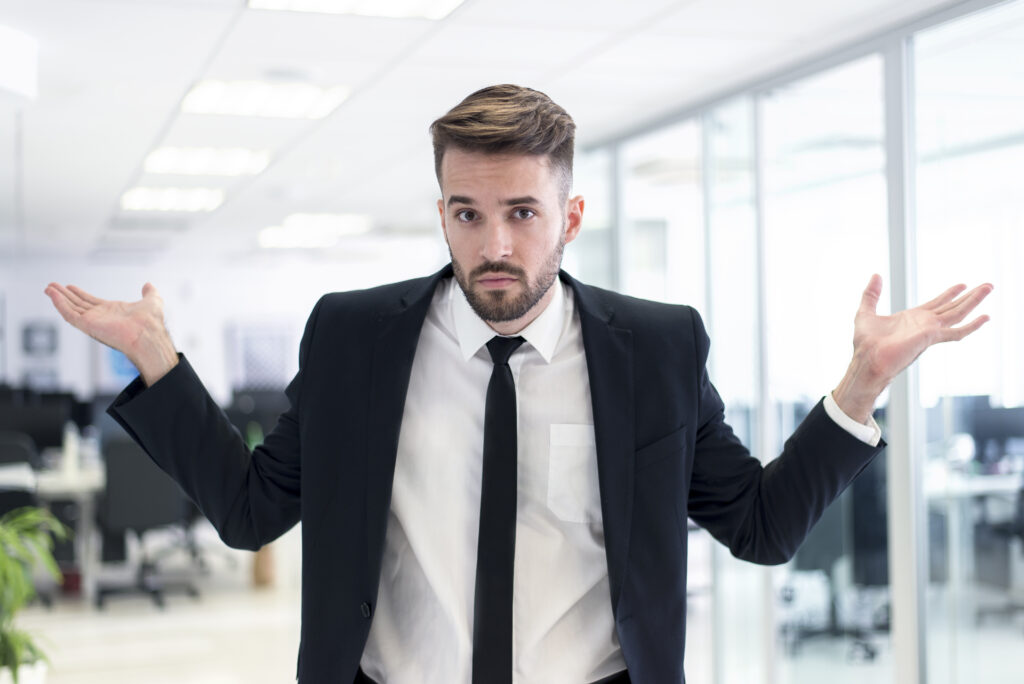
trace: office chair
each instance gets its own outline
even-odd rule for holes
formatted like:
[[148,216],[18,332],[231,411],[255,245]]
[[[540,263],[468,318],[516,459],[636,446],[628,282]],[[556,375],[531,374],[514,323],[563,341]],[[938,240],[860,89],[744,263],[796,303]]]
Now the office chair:
[[[986,527],[995,537],[1006,540],[1007,543],[1014,538],[1020,539],[1024,544],[1024,483],[1017,496],[1015,513],[1012,519],[1006,522],[986,523]],[[1011,617],[1020,612],[1024,612],[1024,601],[1012,598],[1000,606],[991,606],[979,607],[976,612],[976,621],[979,625],[985,618],[991,615],[997,615]],[[1010,579],[1007,577],[1007,588],[1011,587]]]
[[[40,452],[48,448],[58,448],[63,445],[65,425],[70,419],[70,404],[63,402],[59,403],[50,403],[6,404],[0,412],[0,430],[19,432],[29,436],[34,444],[34,448]],[[39,469],[44,467],[38,453],[33,463],[34,468]]]
[[106,490],[98,506],[97,516],[99,525],[105,532],[125,534],[131,532],[137,536],[142,553],[135,575],[135,582],[124,586],[102,583],[98,586],[95,600],[97,608],[103,608],[108,596],[145,593],[162,609],[165,605],[165,592],[182,591],[195,598],[200,594],[191,582],[163,582],[157,576],[158,570],[155,560],[147,554],[143,540],[144,533],[152,529],[183,524],[182,516],[184,495],[176,483],[155,465],[141,447],[130,441],[111,441],[104,446],[104,457],[106,465]]
[[0,430],[0,464],[19,463],[26,463],[33,467],[38,461],[37,447],[31,437],[23,432],[11,430]]

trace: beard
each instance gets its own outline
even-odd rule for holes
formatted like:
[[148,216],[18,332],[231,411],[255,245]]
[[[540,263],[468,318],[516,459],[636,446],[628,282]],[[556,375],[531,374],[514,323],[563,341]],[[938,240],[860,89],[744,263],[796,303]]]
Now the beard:
[[[461,265],[451,254],[454,276],[474,312],[483,320],[490,323],[498,323],[512,321],[524,316],[540,301],[554,283],[559,273],[565,242],[564,231],[557,244],[550,253],[533,281],[529,280],[527,272],[520,267],[500,262],[487,261],[475,268],[467,275]],[[472,286],[473,281],[487,273],[505,273],[513,276],[523,283],[524,289],[520,294],[514,296],[503,290],[475,290]]]

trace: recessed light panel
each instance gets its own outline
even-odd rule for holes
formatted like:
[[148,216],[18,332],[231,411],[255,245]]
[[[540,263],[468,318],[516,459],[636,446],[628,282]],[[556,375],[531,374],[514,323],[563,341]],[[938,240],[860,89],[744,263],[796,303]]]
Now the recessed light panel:
[[340,86],[326,88],[306,83],[272,83],[257,81],[239,81],[205,80],[197,84],[186,96],[182,104],[182,111],[187,113],[232,115],[276,118],[319,119],[328,115],[345,100],[350,92],[348,88]]
[[297,248],[304,249],[327,248],[336,246],[342,237],[363,234],[371,230],[372,224],[370,217],[365,215],[345,214],[293,214],[285,218],[282,226],[272,226],[261,230],[258,239],[260,246],[264,248]]
[[464,0],[249,0],[249,7],[255,9],[342,14],[395,18],[423,18],[437,20],[444,18],[454,9],[461,4]]
[[144,172],[154,174],[228,176],[257,175],[269,165],[270,155],[269,151],[260,151],[241,148],[195,148],[163,147],[155,150],[148,155],[144,164]]
[[127,211],[190,212],[207,212],[215,210],[223,203],[225,195],[223,190],[211,188],[137,187],[126,191],[121,199],[121,209]]

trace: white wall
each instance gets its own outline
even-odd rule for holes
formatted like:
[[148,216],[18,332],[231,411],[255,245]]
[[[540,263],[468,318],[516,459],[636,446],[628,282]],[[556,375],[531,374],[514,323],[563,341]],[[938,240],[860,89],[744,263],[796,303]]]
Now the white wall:
[[101,345],[64,322],[42,291],[50,281],[75,284],[104,299],[137,300],[146,280],[156,285],[165,302],[165,321],[178,350],[186,354],[215,399],[224,403],[230,397],[228,352],[225,347],[225,327],[234,324],[280,324],[294,331],[293,371],[297,366],[297,347],[307,317],[318,298],[326,292],[361,288],[428,274],[448,260],[442,239],[434,236],[405,241],[383,252],[385,258],[352,264],[315,255],[255,254],[250,258],[229,263],[200,255],[170,256],[144,266],[98,262],[85,259],[28,259],[16,262],[0,259],[0,291],[6,299],[6,367],[1,380],[17,386],[34,360],[24,357],[21,348],[21,330],[26,321],[49,320],[57,323],[59,380],[61,387],[87,399],[97,390]]

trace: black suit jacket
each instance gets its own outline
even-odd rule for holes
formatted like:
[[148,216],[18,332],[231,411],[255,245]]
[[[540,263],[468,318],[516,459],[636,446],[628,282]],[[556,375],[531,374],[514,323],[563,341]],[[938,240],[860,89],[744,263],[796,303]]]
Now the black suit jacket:
[[[161,467],[176,479],[231,546],[257,550],[302,520],[302,622],[298,674],[304,684],[353,681],[364,648],[376,603],[400,424],[418,337],[437,284],[452,273],[450,265],[432,276],[362,291],[324,295],[310,315],[300,347],[300,370],[286,390],[291,406],[262,444],[250,452],[185,360],[149,389],[138,378],[116,399],[109,411]],[[709,341],[698,315],[689,307],[653,303],[586,286],[561,273],[575,294],[591,388],[611,609],[631,679],[639,683],[683,682],[688,515],[740,558],[767,565],[787,561],[823,511],[880,450],[863,444],[830,420],[819,403],[787,442],[782,456],[764,467],[743,447],[723,418],[723,405],[705,370]]]

